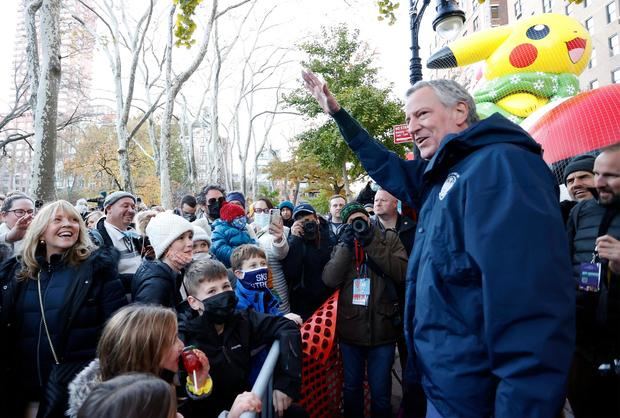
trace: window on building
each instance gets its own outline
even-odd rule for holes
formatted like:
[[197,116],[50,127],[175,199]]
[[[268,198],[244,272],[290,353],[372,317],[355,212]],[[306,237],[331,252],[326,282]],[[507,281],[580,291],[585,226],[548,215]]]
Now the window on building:
[[551,13],[552,9],[551,4],[551,0],[542,0],[543,12],[546,13]]
[[612,82],[612,83],[616,84],[620,83],[620,68],[616,68],[618,69],[613,70],[611,74]]
[[522,14],[522,9],[521,0],[516,0],[514,3],[514,10],[516,19],[517,19],[521,18]]
[[574,4],[572,3],[567,3],[565,6],[565,14],[568,16],[572,16],[573,12]]
[[480,17],[476,16],[473,21],[473,31],[476,32],[479,30],[479,18]]
[[491,18],[493,19],[497,19],[500,17],[499,14],[499,5],[491,5]]
[[596,66],[597,64],[596,49],[592,47],[592,51],[590,60],[588,66],[590,69]]
[[591,90],[595,89],[599,87],[599,83],[597,79],[593,79],[595,80],[590,81],[589,86],[590,90]]
[[618,34],[615,34],[608,38],[608,44],[609,48],[610,56],[614,56],[620,54],[620,46]]
[[584,21],[584,25],[591,36],[594,32],[593,22],[593,18],[591,16]]
[[614,1],[606,5],[607,24],[616,21],[618,17],[617,15],[617,11],[616,0],[614,0]]

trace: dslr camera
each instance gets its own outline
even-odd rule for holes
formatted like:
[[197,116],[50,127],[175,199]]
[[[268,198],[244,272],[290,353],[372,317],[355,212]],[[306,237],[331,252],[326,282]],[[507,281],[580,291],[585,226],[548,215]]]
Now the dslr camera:
[[360,235],[365,235],[368,231],[370,227],[369,226],[368,222],[364,219],[360,218],[357,218],[352,221],[351,226],[353,230],[354,233],[359,236]]
[[314,235],[317,233],[318,227],[317,223],[313,221],[308,221],[303,224],[303,227],[304,235]]

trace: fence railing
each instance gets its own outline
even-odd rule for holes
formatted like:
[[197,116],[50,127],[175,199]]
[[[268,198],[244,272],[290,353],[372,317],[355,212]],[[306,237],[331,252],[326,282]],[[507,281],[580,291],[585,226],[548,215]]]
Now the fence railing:
[[279,341],[274,341],[265,360],[257,378],[252,388],[252,392],[260,398],[262,403],[261,413],[247,412],[243,413],[240,418],[272,418],[275,416],[273,408],[273,374],[280,352]]

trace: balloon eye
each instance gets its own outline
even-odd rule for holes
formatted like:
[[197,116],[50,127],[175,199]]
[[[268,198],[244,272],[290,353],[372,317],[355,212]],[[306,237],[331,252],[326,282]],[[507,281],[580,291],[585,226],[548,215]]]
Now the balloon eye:
[[538,24],[529,28],[526,32],[526,36],[531,39],[533,40],[537,40],[542,39],[548,35],[549,33],[549,27],[546,25],[542,24]]

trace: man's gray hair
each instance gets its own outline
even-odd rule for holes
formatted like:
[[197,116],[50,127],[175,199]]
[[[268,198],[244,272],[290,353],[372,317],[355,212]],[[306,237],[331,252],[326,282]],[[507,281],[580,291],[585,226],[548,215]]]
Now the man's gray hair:
[[426,87],[432,88],[440,101],[445,107],[454,107],[460,102],[465,103],[468,107],[468,112],[467,121],[468,125],[472,125],[480,120],[476,111],[476,106],[473,97],[460,84],[455,81],[447,79],[440,79],[436,80],[421,80],[417,82],[407,90],[406,95],[407,98],[416,91]]

